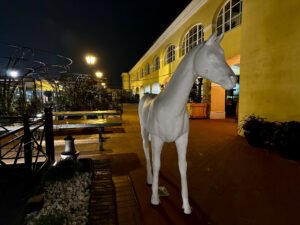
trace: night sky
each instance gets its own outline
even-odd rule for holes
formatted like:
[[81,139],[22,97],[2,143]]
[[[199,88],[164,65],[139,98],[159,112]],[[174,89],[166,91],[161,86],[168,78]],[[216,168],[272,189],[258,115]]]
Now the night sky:
[[145,53],[163,32],[192,0],[154,0],[150,1],[136,0],[127,1],[117,0],[106,1],[98,0],[20,0],[0,0],[0,42],[5,43],[10,43],[48,51],[70,57],[73,61],[71,68],[71,72],[88,73],[91,69],[86,66],[84,59],[84,55],[88,52],[95,53],[98,57],[98,62],[94,69],[98,69],[104,72],[109,81],[109,86],[114,87],[121,87],[121,80],[120,76],[122,72],[128,72]]

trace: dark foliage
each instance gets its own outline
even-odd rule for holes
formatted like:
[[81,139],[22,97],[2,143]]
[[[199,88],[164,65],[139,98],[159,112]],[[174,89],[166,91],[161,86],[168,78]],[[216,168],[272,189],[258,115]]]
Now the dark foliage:
[[284,122],[280,123],[276,122],[270,122],[258,116],[254,115],[251,115],[245,119],[244,123],[241,127],[247,140],[250,145],[257,147],[263,147],[271,149],[279,150],[280,154],[284,157],[289,159],[300,160],[300,122],[294,121]]
[[268,134],[268,130],[267,130],[269,126],[265,126],[265,119],[255,115],[251,115],[245,119],[243,124],[242,127],[243,131],[244,129],[244,134],[249,144],[256,147],[263,147],[267,141],[268,142],[270,141],[268,140],[267,140]]
[[274,135],[274,143],[276,147],[280,152],[282,156],[289,159],[293,159],[300,160],[300,130],[300,123],[296,121],[288,121],[290,122],[285,122],[281,124],[281,125],[276,131]]

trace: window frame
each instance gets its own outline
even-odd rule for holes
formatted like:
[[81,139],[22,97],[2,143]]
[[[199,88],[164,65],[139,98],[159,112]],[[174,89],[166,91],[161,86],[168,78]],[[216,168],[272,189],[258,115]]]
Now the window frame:
[[[233,6],[232,1],[233,0],[229,0],[228,2],[227,0],[219,11],[217,15],[215,23],[216,25],[216,30],[218,35],[225,32],[229,31],[238,26],[241,25],[242,21],[242,0],[237,0]],[[235,15],[233,15],[233,8],[237,6],[239,5],[239,13],[238,13]],[[233,26],[233,21],[234,21],[237,20],[238,22],[237,24]],[[225,17],[229,17],[228,19]]]
[[153,72],[156,71],[160,69],[160,58],[161,57],[157,56],[153,59]]
[[165,54],[165,65],[169,64],[173,62],[174,62],[176,57],[175,58],[176,52],[176,48],[174,44],[170,44],[166,49]]
[[[197,24],[196,24],[189,29],[184,36],[184,37],[181,43],[181,56],[183,56],[187,54],[191,49],[204,41],[204,29],[203,24],[199,23]],[[193,30],[195,30],[196,29],[195,33]],[[196,37],[196,38],[193,37],[197,36]]]
[[149,75],[150,73],[150,65],[148,62],[145,67],[145,75]]

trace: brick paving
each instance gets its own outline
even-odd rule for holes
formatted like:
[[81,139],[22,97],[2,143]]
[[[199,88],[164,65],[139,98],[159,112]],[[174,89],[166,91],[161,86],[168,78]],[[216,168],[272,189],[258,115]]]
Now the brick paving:
[[[279,154],[265,150],[252,147],[248,145],[245,139],[237,135],[237,125],[233,119],[219,120],[190,120],[190,133],[187,157],[188,163],[188,180],[191,204],[193,208],[193,214],[188,218],[182,218],[180,194],[180,184],[175,143],[164,144],[160,177],[160,182],[168,187],[172,196],[162,198],[161,206],[157,208],[150,205],[150,195],[149,188],[145,184],[145,162],[142,147],[137,112],[137,105],[124,105],[123,126],[124,132],[113,132],[103,135],[108,138],[104,145],[105,152],[98,152],[97,134],[75,135],[76,148],[81,152],[80,157],[91,157],[95,159],[106,157],[112,159],[112,177],[130,175],[140,208],[141,217],[143,224],[193,224],[193,221],[197,221],[201,224],[210,223],[220,225],[299,225],[300,193],[300,168],[299,163],[281,158]],[[58,157],[64,146],[56,141],[57,145],[56,152]]]

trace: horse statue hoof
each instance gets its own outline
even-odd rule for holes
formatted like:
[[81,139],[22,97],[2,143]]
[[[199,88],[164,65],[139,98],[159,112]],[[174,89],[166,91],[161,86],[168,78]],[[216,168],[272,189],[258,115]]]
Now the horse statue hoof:
[[188,214],[186,215],[191,214],[192,210],[191,207],[185,207],[187,208],[183,208],[184,212],[184,214]]
[[155,197],[151,197],[151,204],[154,205],[159,205],[160,203],[160,201],[158,197],[157,198]]

